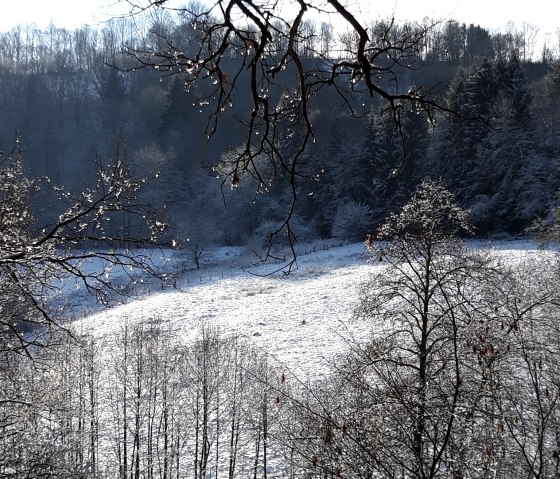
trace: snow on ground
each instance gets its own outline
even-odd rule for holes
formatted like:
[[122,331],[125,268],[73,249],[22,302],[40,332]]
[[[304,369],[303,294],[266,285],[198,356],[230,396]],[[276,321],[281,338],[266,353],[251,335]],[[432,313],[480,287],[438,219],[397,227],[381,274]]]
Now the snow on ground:
[[123,319],[156,323],[188,341],[199,336],[202,325],[216,326],[223,334],[235,334],[249,338],[252,343],[280,361],[296,374],[319,372],[344,346],[344,338],[349,336],[349,328],[357,335],[368,327],[353,320],[353,310],[358,297],[358,287],[366,278],[373,266],[366,264],[367,255],[363,244],[354,244],[306,255],[298,258],[298,269],[288,276],[278,275],[265,276],[270,270],[277,269],[278,264],[234,271],[222,278],[198,284],[179,282],[177,291],[159,293],[93,315],[83,320],[81,325],[93,328],[96,334],[109,335],[119,328]]
[[[199,336],[203,325],[210,325],[218,328],[222,334],[236,334],[249,339],[252,343],[278,360],[299,377],[312,377],[322,372],[327,364],[347,348],[347,339],[353,336],[359,338],[368,333],[369,326],[364,322],[353,319],[353,311],[357,303],[359,287],[377,267],[367,263],[367,253],[363,244],[352,244],[302,255],[298,259],[298,267],[289,277],[280,274],[266,275],[278,268],[278,264],[257,266],[241,269],[237,262],[230,270],[214,269],[214,280],[211,272],[206,280],[194,281],[195,276],[187,274],[178,280],[177,289],[153,294],[87,317],[81,321],[82,326],[92,329],[96,335],[109,337],[119,330],[123,320],[149,322],[171,331],[179,339],[190,340]],[[506,261],[534,261],[535,255],[542,254],[534,243],[524,241],[483,244],[479,242],[469,243],[472,248],[491,247]]]

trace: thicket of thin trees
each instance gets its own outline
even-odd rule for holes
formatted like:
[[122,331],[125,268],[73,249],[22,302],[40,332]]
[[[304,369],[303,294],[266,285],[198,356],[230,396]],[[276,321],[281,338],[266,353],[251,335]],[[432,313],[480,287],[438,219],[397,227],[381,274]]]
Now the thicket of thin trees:
[[121,325],[110,338],[72,330],[74,338],[64,334],[55,350],[42,350],[33,360],[3,354],[1,371],[0,426],[2,437],[0,444],[0,477],[151,478],[265,477],[288,463],[289,450],[281,437],[280,409],[276,391],[283,381],[279,369],[273,370],[263,355],[250,347],[246,341],[204,327],[199,338],[187,344],[177,340],[175,332],[162,329],[160,320],[141,324],[123,317]]

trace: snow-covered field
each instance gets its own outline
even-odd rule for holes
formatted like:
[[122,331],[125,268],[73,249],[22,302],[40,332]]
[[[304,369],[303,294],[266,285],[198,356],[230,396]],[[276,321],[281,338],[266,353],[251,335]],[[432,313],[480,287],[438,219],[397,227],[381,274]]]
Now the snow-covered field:
[[317,372],[344,347],[345,339],[351,334],[359,334],[367,329],[367,325],[353,321],[353,308],[358,298],[358,288],[374,267],[366,263],[367,253],[363,244],[353,244],[305,255],[298,259],[298,269],[288,276],[280,274],[266,275],[273,269],[277,269],[278,264],[253,267],[244,270],[237,268],[224,272],[215,272],[216,278],[211,280],[211,274],[205,279],[201,272],[197,272],[198,282],[191,277],[184,277],[177,282],[177,289],[158,293],[107,310],[83,319],[80,324],[100,335],[109,335],[119,329],[122,320],[156,322],[163,328],[186,340],[198,337],[203,325],[211,325],[218,328],[223,335],[234,334],[249,338],[252,343],[284,364],[296,374]]
[[[146,468],[154,456],[160,462],[172,457],[179,458],[173,467],[180,477],[192,477],[203,470],[205,478],[238,477],[257,477],[257,471],[267,471],[267,478],[283,478],[299,470],[293,447],[301,439],[299,427],[311,429],[303,434],[310,448],[320,435],[314,427],[315,418],[306,424],[307,409],[299,410],[300,398],[307,400],[328,383],[329,365],[358,342],[379,333],[365,320],[355,319],[354,312],[364,283],[388,263],[368,262],[368,251],[362,243],[325,248],[321,245],[304,248],[291,275],[282,275],[281,264],[258,264],[254,256],[238,248],[217,249],[210,253],[202,270],[195,270],[186,252],[168,251],[153,253],[155,261],[169,272],[175,272],[174,287],[164,286],[129,271],[112,271],[111,278],[118,285],[131,281],[138,296],[128,298],[125,303],[103,310],[95,309],[92,301],[69,285],[58,300],[71,299],[68,312],[78,337],[84,333],[83,350],[72,350],[73,371],[80,371],[72,391],[81,412],[84,404],[89,404],[97,421],[89,433],[98,440],[98,467],[105,477],[114,477],[126,462],[119,447],[126,443],[129,453],[128,464]],[[556,263],[546,261],[548,254],[529,241],[482,242],[473,240],[467,247],[488,249],[506,265],[520,263],[554,267]],[[298,424],[295,438],[288,434],[293,420]],[[236,460],[235,475],[230,474],[231,458]],[[93,312],[82,317],[77,312],[84,308]],[[232,433],[240,441],[232,446]],[[131,454],[132,449],[139,452],[134,460]],[[207,448],[202,454],[201,443]]]
[[[177,288],[159,292],[153,292],[143,297],[89,316],[79,321],[81,326],[99,336],[110,337],[118,331],[123,321],[142,321],[158,325],[179,339],[190,340],[199,336],[203,325],[213,325],[224,335],[235,334],[247,338],[260,349],[275,358],[300,377],[320,374],[324,367],[346,348],[348,338],[367,334],[369,325],[353,319],[353,310],[357,303],[359,287],[377,267],[367,262],[368,256],[364,244],[358,243],[305,254],[298,258],[298,268],[288,276],[280,274],[266,275],[278,268],[278,264],[240,268],[241,261],[233,250],[222,250],[221,263],[202,271],[188,272],[177,280]],[[495,243],[471,242],[470,247],[490,247],[506,261],[534,261],[536,255],[543,254],[534,243],[522,241]]]

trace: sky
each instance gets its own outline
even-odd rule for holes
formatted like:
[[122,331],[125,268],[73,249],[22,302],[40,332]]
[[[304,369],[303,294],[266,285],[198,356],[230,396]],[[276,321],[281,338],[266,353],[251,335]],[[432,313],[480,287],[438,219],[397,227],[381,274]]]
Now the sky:
[[85,24],[95,24],[94,11],[101,17],[104,10],[99,6],[107,2],[100,0],[19,0],[12,2],[5,0],[2,1],[10,6],[3,5],[2,11],[0,17],[0,31],[6,31],[18,24],[26,24],[35,23],[42,28],[46,27],[51,21],[57,26],[73,29]]
[[[525,22],[539,28],[540,34],[549,33],[556,37],[555,32],[560,29],[560,2],[547,0],[533,0],[529,3],[517,0],[381,0],[346,0],[352,11],[359,11],[358,18],[374,19],[378,17],[385,18],[394,15],[397,20],[420,20],[426,16],[432,18],[455,19],[461,22],[478,24],[488,29],[505,31],[508,21],[513,21],[519,28]],[[7,8],[4,4],[0,18],[0,31],[6,31],[18,24],[36,23],[40,28],[44,28],[52,21],[56,26],[74,29],[84,24],[97,25],[110,18],[112,14],[127,12],[126,2],[119,0],[18,0],[14,2],[2,1],[10,4]],[[186,0],[169,0],[170,4],[186,3]],[[283,0],[287,5],[292,0]]]

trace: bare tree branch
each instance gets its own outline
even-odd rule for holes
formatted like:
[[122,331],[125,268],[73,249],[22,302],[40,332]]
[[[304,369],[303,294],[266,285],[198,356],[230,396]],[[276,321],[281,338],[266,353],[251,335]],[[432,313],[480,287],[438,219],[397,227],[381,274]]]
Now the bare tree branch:
[[[163,39],[164,48],[146,48],[129,45],[124,50],[133,61],[132,69],[145,68],[156,69],[164,75],[182,75],[187,90],[200,85],[200,105],[211,107],[206,134],[210,140],[215,133],[220,120],[243,90],[249,93],[250,101],[240,119],[245,135],[244,144],[218,168],[225,181],[236,187],[243,176],[250,175],[267,189],[279,174],[287,178],[292,199],[283,224],[270,235],[270,245],[279,234],[288,234],[292,253],[297,239],[290,226],[297,198],[297,186],[303,175],[301,162],[309,152],[315,133],[310,114],[321,94],[331,90],[339,97],[348,115],[361,118],[371,107],[359,99],[367,97],[372,104],[384,102],[393,113],[393,120],[403,143],[403,163],[407,156],[406,141],[401,125],[401,110],[407,109],[426,114],[429,121],[433,121],[436,111],[451,111],[438,101],[433,88],[400,89],[398,78],[405,71],[419,68],[426,35],[435,24],[396,27],[394,21],[380,22],[373,28],[366,28],[350,10],[337,0],[322,2],[298,0],[294,20],[287,20],[278,2],[255,2],[251,0],[218,0],[206,9],[194,3],[184,7],[170,9],[181,14],[183,22],[178,28],[180,34],[171,34]],[[339,16],[347,23],[354,40],[346,45],[344,49],[325,52],[311,41],[305,27],[306,17],[321,12],[329,12]],[[166,8],[165,2],[152,0],[136,2],[129,1],[131,16],[155,9]],[[287,140],[291,143],[290,154],[282,153],[282,146]]]
[[139,193],[142,182],[133,179],[127,171],[124,146],[120,146],[110,166],[99,165],[97,181],[94,187],[77,196],[58,190],[60,214],[54,222],[42,225],[31,213],[31,192],[41,190],[40,182],[28,180],[23,173],[22,158],[18,143],[12,155],[3,159],[0,170],[0,350],[30,353],[34,347],[44,347],[46,343],[41,338],[48,337],[50,328],[64,329],[54,313],[51,300],[70,278],[78,281],[103,304],[108,304],[112,296],[125,294],[129,285],[119,286],[112,283],[109,272],[118,267],[129,277],[131,285],[135,280],[132,271],[140,272],[165,280],[147,254],[140,254],[134,250],[140,247],[154,248],[162,245],[161,239],[167,225],[161,219],[157,210],[140,202]]

